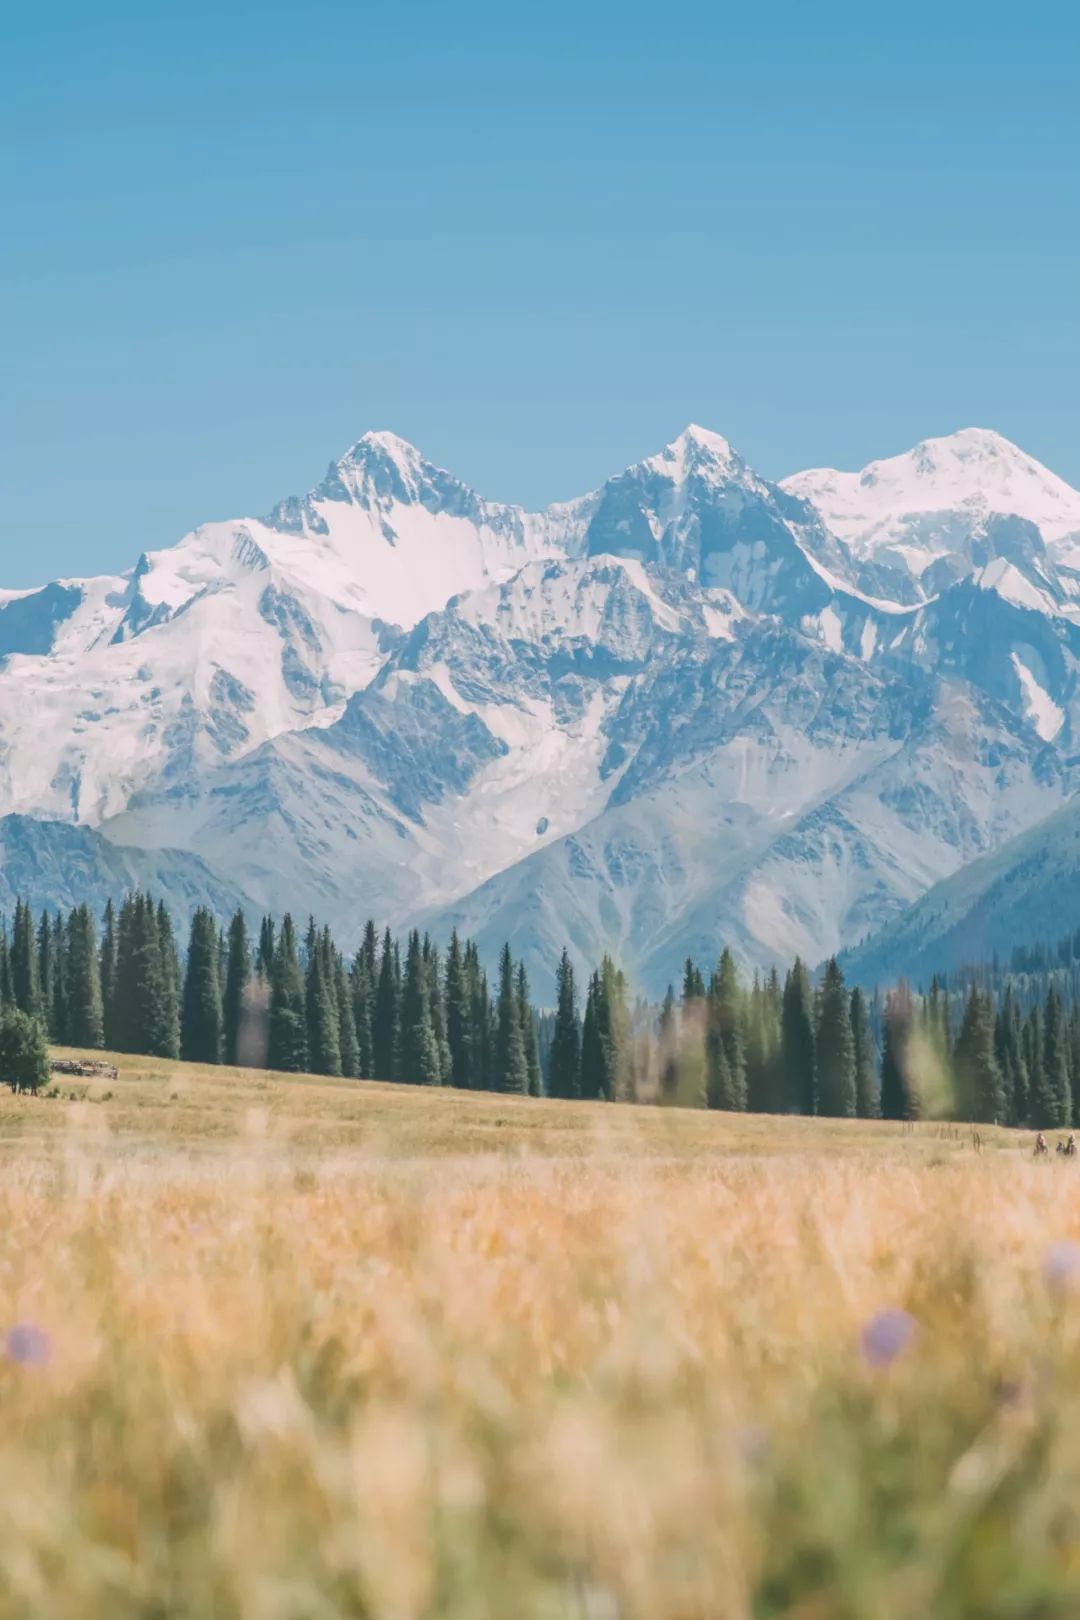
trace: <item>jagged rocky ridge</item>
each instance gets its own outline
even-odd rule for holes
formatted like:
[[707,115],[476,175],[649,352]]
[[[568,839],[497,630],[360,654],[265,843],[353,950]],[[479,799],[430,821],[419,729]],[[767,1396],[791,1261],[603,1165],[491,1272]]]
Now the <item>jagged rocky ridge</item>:
[[814,961],[889,925],[932,887],[1055,812],[1078,787],[1076,671],[1080,660],[1080,495],[998,436],[970,429],[854,474],[811,472],[775,485],[759,477],[720,436],[696,427],[589,495],[536,514],[487,502],[391,434],[366,434],[307,497],[285,501],[264,519],[207,525],[119,577],[66,582],[0,597],[0,812],[96,830],[99,845],[185,863],[189,897],[241,895],[253,906],[319,912],[344,935],[370,912],[393,923],[461,924],[491,950],[508,937],[544,994],[564,939],[589,962],[609,946],[650,991],[662,988],[687,952],[706,959],[725,940],[752,966],[800,953]]

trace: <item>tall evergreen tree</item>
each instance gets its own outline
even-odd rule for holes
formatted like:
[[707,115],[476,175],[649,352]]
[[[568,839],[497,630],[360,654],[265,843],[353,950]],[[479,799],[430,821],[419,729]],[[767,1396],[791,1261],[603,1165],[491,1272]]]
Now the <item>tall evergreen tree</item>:
[[257,977],[268,985],[272,977],[275,954],[275,926],[271,916],[264,915],[261,922],[254,964],[254,970]]
[[518,964],[516,989],[517,1001],[527,1073],[527,1089],[530,1096],[539,1097],[542,1090],[537,1025],[531,1002],[525,965],[523,961]]
[[230,922],[227,940],[227,956],[222,1010],[223,1020],[223,1059],[226,1064],[235,1065],[241,1060],[238,1053],[242,1021],[244,1016],[245,1001],[252,975],[252,968],[246,922],[242,909],[237,909]]
[[338,951],[334,948],[333,957],[336,997],[339,1020],[339,1039],[342,1075],[353,1078],[361,1078],[360,1057],[355,1017],[355,1001],[344,961]]
[[465,958],[456,929],[452,933],[446,960],[445,979],[446,1032],[450,1058],[450,1081],[456,1088],[465,1088],[470,1085],[472,1062],[471,1052],[472,1030],[468,976]]
[[222,1060],[223,1018],[218,957],[218,931],[214,918],[207,908],[200,906],[194,912],[191,924],[182,999],[181,1022],[181,1055],[185,1061],[216,1065]]
[[39,920],[36,939],[38,999],[38,1011],[50,1040],[60,1040],[54,1021],[55,968],[54,938],[52,920],[47,910],[43,910]]
[[581,1092],[581,1037],[574,970],[567,950],[564,946],[556,974],[556,1010],[549,1064],[549,1092],[553,1097],[570,1098],[579,1096]]
[[1042,1062],[1039,1093],[1032,1095],[1032,1124],[1046,1128],[1058,1128],[1068,1126],[1073,1116],[1068,1069],[1065,1021],[1060,996],[1052,983],[1045,1002]]
[[384,935],[374,1006],[373,1031],[374,1078],[388,1080],[397,1078],[399,1066],[400,1028],[400,1010],[396,980],[394,947],[389,927]]
[[283,919],[273,956],[269,1018],[268,1064],[271,1069],[286,1072],[303,1072],[307,1066],[307,1028],[304,979],[300,967],[294,924],[288,912]]
[[177,1058],[180,1054],[180,1023],[181,977],[179,956],[171,916],[163,902],[159,900],[156,912],[156,923],[161,964],[163,990],[161,1007],[162,1023],[156,1035],[155,1055]]
[[410,1084],[437,1085],[441,1080],[440,1057],[431,1015],[430,996],[430,983],[423,957],[419,933],[413,929],[408,939],[402,996],[401,1019],[401,1041],[403,1077]]
[[361,1078],[374,1078],[373,1036],[372,1027],[374,996],[374,981],[370,974],[366,950],[362,946],[354,960],[351,972],[351,987],[354,1024],[356,1032],[358,1073]]
[[992,1123],[1005,1119],[1005,1096],[1001,1073],[995,1053],[993,1015],[990,998],[972,984],[967,1000],[953,1058],[957,1109],[963,1119]]
[[53,962],[50,1030],[52,1039],[63,1044],[70,1044],[68,1004],[68,931],[61,913],[57,911],[52,920],[52,954]]
[[886,1119],[911,1120],[921,1117],[921,1099],[913,1064],[911,1051],[914,1022],[914,1008],[910,988],[902,983],[886,997],[882,1034],[882,1055],[880,1097],[881,1116]]
[[706,1014],[706,1049],[708,1101],[711,1108],[740,1111],[746,1108],[746,1069],[741,998],[736,967],[730,951],[725,946],[709,985]]
[[874,1041],[865,998],[861,989],[857,985],[851,992],[849,1011],[852,1036],[856,1114],[862,1118],[877,1118],[880,1112],[880,1100]]
[[826,965],[818,1005],[816,1056],[819,1113],[833,1117],[853,1117],[857,1110],[855,1044],[850,1005],[843,974],[833,956]]
[[99,958],[99,974],[101,989],[104,1041],[107,1048],[118,1049],[115,1002],[116,990],[117,946],[115,910],[111,898],[106,905],[103,916],[103,928]]
[[529,1077],[519,1008],[514,964],[508,943],[505,943],[500,958],[499,990],[497,1004],[497,1027],[495,1061],[496,1088],[503,1092],[527,1094]]
[[783,1110],[799,1112],[809,1115],[816,1113],[816,1087],[815,1054],[811,991],[807,971],[800,958],[796,958],[785,983],[782,1002],[780,1074]]
[[452,1063],[447,1030],[447,1018],[439,951],[425,934],[422,955],[427,973],[432,1024],[439,1056],[439,1081],[444,1084],[452,1084]]
[[82,904],[72,910],[67,926],[66,983],[67,1038],[72,1045],[82,1047],[101,1047],[104,1042],[104,1018],[99,961],[93,921],[88,905]]
[[29,906],[17,898],[10,947],[10,958],[14,999],[19,1010],[31,1017],[40,1017],[41,1011],[38,966],[38,955],[32,915]]
[[311,1072],[328,1076],[340,1076],[342,1072],[339,1013],[328,938],[319,936],[313,921],[309,925],[305,950],[306,966],[305,991],[308,1061]]

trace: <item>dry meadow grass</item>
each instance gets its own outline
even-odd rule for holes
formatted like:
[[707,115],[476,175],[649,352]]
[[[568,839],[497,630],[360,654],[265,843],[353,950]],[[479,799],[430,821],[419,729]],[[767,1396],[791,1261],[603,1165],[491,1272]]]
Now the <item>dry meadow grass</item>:
[[[1073,1616],[1080,1614],[1080,1292],[1080,1163],[1031,1161],[1028,1142],[986,1131],[981,1153],[960,1129],[756,1119],[429,1092],[122,1059],[118,1082],[65,1082],[56,1098],[0,1102],[0,1620],[334,1620],[346,1616],[402,1620],[721,1620],[746,1616],[888,1620]],[[865,1326],[884,1308],[906,1311],[898,1336],[864,1346]]]

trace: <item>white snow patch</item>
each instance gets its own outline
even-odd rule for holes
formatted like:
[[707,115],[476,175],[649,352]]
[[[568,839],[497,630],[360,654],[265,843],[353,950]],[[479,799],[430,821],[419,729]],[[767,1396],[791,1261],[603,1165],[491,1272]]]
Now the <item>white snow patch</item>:
[[1039,736],[1045,741],[1052,741],[1058,734],[1064,722],[1064,711],[1053,700],[1015,650],[1011,655],[1011,660],[1021,685],[1025,716],[1033,725]]

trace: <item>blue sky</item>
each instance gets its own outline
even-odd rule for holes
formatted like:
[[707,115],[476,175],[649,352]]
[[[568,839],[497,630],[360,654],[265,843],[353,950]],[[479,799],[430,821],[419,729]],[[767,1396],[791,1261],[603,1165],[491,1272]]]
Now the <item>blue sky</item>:
[[1079,484],[1080,208],[1074,81],[1080,25],[1066,6],[661,5],[264,3],[34,3],[8,7],[0,65],[0,279],[4,358],[0,373],[0,584],[121,567],[204,519],[264,511],[281,495],[306,489],[366,427],[392,427],[490,496],[535,504],[581,492],[697,420],[726,433],[767,476],[822,462],[852,466],[962,425],[993,426]]

